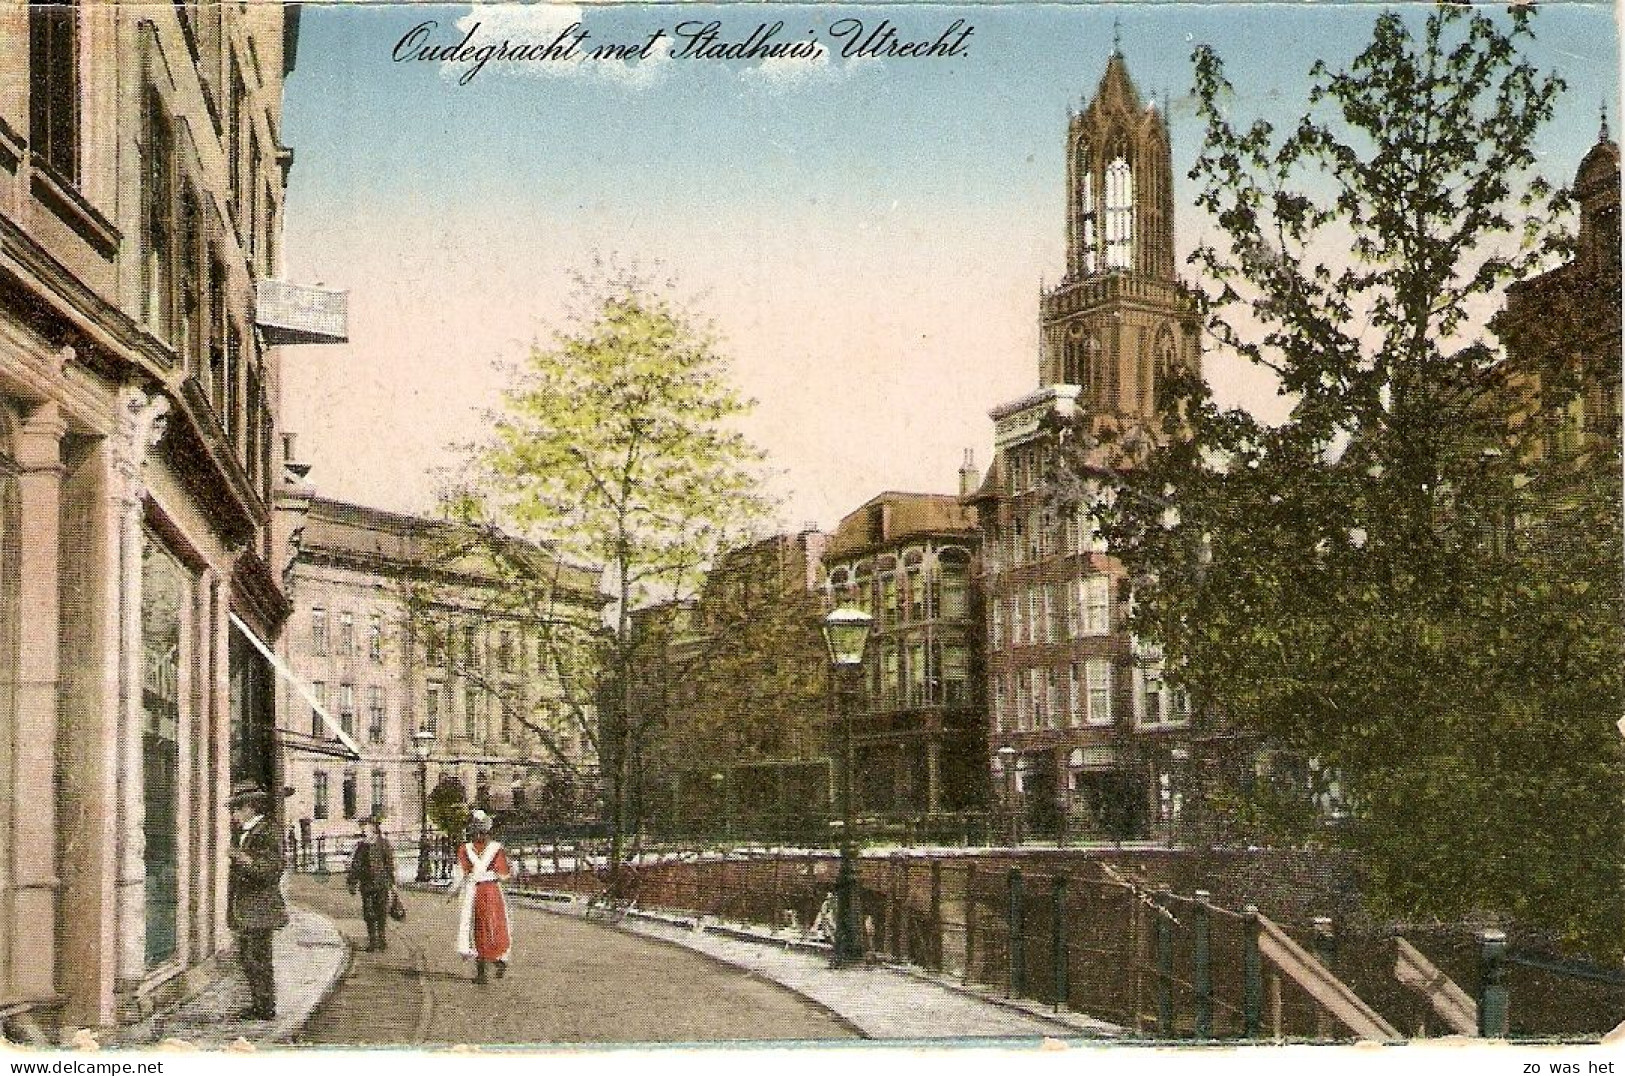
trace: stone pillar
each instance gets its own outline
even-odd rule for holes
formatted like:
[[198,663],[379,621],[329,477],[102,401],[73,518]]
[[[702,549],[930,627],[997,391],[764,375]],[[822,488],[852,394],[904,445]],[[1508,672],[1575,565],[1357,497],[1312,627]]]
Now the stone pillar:
[[142,612],[145,484],[144,471],[146,456],[162,433],[162,419],[168,408],[167,399],[150,397],[131,385],[120,391],[117,411],[119,423],[113,449],[117,489],[120,611],[119,626],[120,677],[119,708],[116,907],[117,921],[117,974],[121,990],[132,990],[146,974],[146,955],[144,799],[142,733],[145,723],[142,694],[144,677],[141,616]]
[[13,941],[9,977],[18,995],[42,999],[55,995],[57,868],[56,746],[59,681],[59,565],[63,437],[67,429],[56,402],[38,404],[22,425],[17,440],[22,538],[20,549],[19,606],[22,611],[17,663],[15,740],[12,753],[13,773],[6,775],[12,790],[12,897],[5,929]]

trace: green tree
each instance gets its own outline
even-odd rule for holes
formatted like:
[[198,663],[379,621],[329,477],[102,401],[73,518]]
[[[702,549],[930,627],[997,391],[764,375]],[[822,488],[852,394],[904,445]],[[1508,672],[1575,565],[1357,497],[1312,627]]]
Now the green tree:
[[1215,404],[1201,379],[1177,373],[1166,386],[1161,427],[1076,445],[1074,476],[1103,477],[1116,493],[1096,514],[1135,581],[1134,632],[1163,648],[1172,676],[1200,707],[1299,762],[1297,793],[1339,791],[1348,823],[1328,830],[1282,802],[1280,786],[1246,771],[1213,796],[1277,839],[1339,839],[1357,852],[1374,912],[1411,919],[1492,915],[1545,931],[1598,957],[1618,958],[1621,935],[1621,757],[1614,722],[1623,709],[1618,444],[1612,465],[1534,466],[1523,444],[1545,420],[1515,415],[1483,317],[1508,283],[1541,267],[1567,240],[1556,228],[1567,198],[1534,174],[1535,138],[1562,86],[1521,57],[1534,14],[1439,6],[1421,20],[1384,12],[1367,47],[1341,72],[1316,63],[1308,111],[1292,130],[1233,126],[1222,62],[1209,48],[1195,52],[1196,93],[1207,136],[1192,177],[1220,238],[1195,249],[1209,330],[1218,347],[1272,370],[1294,407],[1279,426]]
[[645,603],[690,595],[714,554],[755,530],[770,506],[759,489],[762,455],[736,428],[752,404],[734,391],[713,329],[681,308],[669,288],[631,272],[610,269],[580,283],[581,308],[547,346],[534,346],[493,415],[491,440],[475,448],[449,505],[455,518],[476,523],[500,523],[570,563],[602,566],[612,605],[603,644],[579,672],[596,697],[597,743],[611,833],[610,872],[615,879],[624,856],[633,766],[646,721],[630,699],[642,646],[632,627],[632,610]]

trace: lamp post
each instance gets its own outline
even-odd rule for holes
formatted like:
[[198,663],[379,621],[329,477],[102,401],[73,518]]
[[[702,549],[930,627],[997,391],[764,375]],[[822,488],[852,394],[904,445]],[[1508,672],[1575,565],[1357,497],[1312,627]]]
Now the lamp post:
[[837,608],[823,619],[822,630],[832,665],[831,688],[833,708],[843,725],[843,758],[840,794],[842,810],[840,864],[836,886],[837,918],[831,966],[844,967],[861,961],[862,954],[855,922],[856,852],[854,841],[853,785],[854,754],[851,710],[847,695],[847,682],[860,668],[872,621],[868,613],[852,608]]
[[1017,796],[1016,783],[1017,779],[1016,766],[1017,750],[1008,744],[999,748],[997,752],[1000,758],[1005,777],[1006,789],[1005,797],[1006,811],[1009,819],[1010,843],[1013,848],[1019,845],[1019,819],[1016,800]]
[[420,729],[413,735],[412,750],[418,764],[420,819],[419,850],[416,877],[417,882],[428,882],[431,876],[431,855],[428,831],[427,808],[427,762],[434,736],[432,732]]

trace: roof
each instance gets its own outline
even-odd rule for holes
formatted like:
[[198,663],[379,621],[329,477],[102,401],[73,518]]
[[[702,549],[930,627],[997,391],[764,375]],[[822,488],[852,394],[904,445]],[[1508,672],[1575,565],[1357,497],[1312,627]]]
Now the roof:
[[[447,569],[447,543],[454,539],[462,525],[422,516],[409,515],[323,498],[313,498],[298,535],[295,563],[326,559],[348,562],[370,570],[390,569],[428,571],[438,568]],[[539,570],[552,571],[560,562],[538,544],[504,534],[507,553]],[[598,571],[580,565],[564,565],[560,570],[560,582],[565,589],[598,596]]]
[[933,535],[975,537],[978,533],[975,510],[954,495],[888,491],[875,496],[858,509],[843,518],[825,547],[825,560],[834,560],[897,544],[909,539]]

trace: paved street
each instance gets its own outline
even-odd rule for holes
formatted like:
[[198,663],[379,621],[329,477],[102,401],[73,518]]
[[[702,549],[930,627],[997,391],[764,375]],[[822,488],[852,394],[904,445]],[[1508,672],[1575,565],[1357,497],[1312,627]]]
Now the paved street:
[[341,880],[298,876],[289,879],[289,896],[331,918],[357,948],[349,971],[298,1038],[303,1043],[358,1045],[479,1043],[484,1044],[762,1040],[823,1040],[856,1037],[845,1024],[785,988],[682,948],[626,934],[603,925],[512,906],[514,960],[505,979],[481,987],[471,984],[472,967],[455,953],[455,906],[441,894],[405,892],[408,921],[391,925],[391,946],[386,953],[367,953],[358,899],[347,894]]

